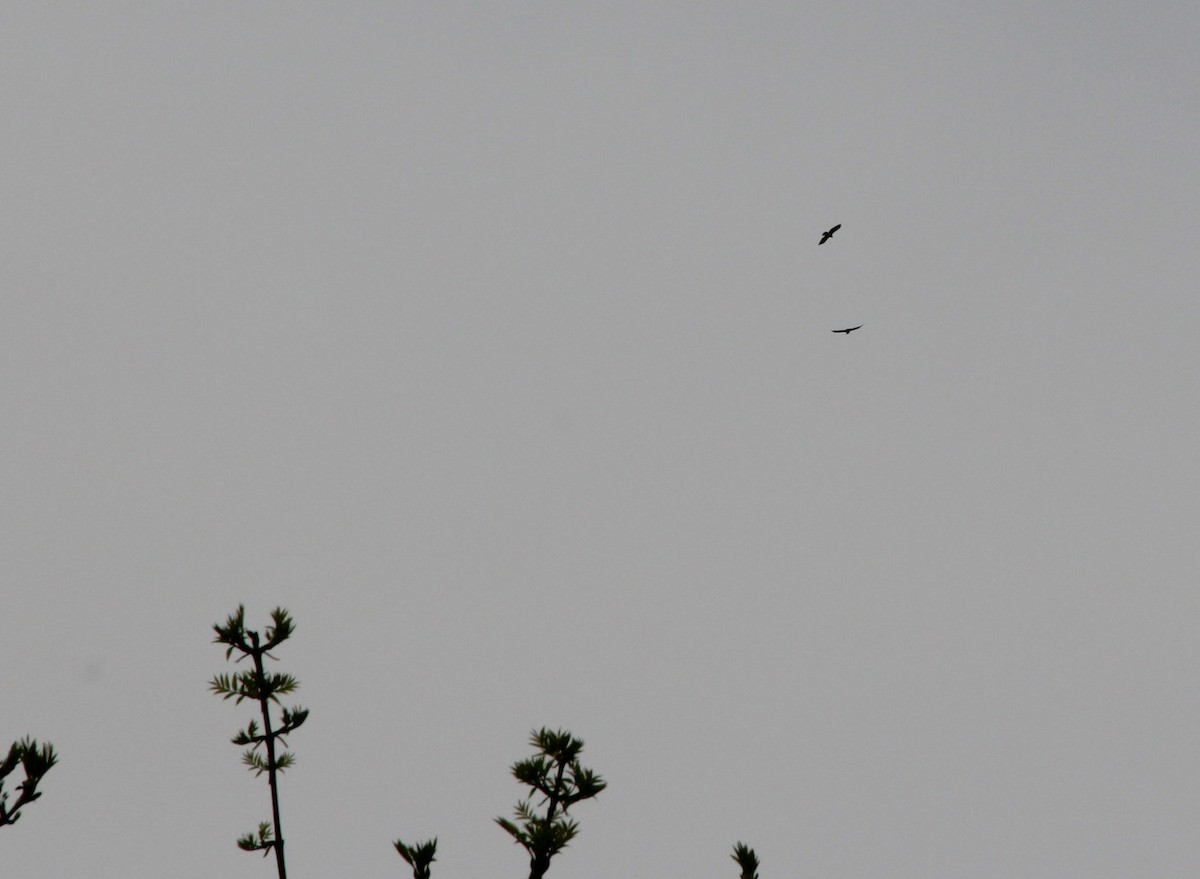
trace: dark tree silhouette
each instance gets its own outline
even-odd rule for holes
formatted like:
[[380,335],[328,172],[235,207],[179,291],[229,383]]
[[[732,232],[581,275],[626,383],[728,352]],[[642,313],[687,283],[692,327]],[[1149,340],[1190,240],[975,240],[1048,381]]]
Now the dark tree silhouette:
[[[57,762],[57,756],[52,745],[47,743],[39,747],[35,739],[27,737],[12,743],[4,761],[0,761],[0,826],[14,824],[21,816],[21,808],[42,796],[37,787],[44,776]],[[4,781],[19,765],[22,769],[25,779],[15,787],[17,798],[10,808],[8,804],[8,794],[4,789]]]
[[760,864],[754,850],[739,841],[735,846],[732,858],[738,863],[741,870],[740,879],[759,879],[757,871]]
[[[530,788],[530,799],[518,802],[515,808],[516,823],[503,818],[494,820],[530,854],[530,879],[541,879],[549,869],[551,859],[575,837],[578,831],[578,824],[566,817],[569,808],[577,802],[594,797],[606,787],[606,782],[592,770],[583,768],[577,760],[584,747],[583,741],[562,730],[551,731],[544,727],[531,734],[530,744],[538,751],[533,757],[513,764],[511,771],[517,782]],[[537,812],[531,800],[536,793],[541,795],[540,807],[545,807],[545,813]]]
[[394,842],[395,847],[403,859],[411,866],[414,879],[430,879],[431,870],[430,866],[436,859],[437,838],[431,840],[419,842],[411,846],[407,845],[400,840]]
[[291,674],[265,673],[263,657],[275,658],[268,652],[290,637],[295,627],[285,609],[277,608],[271,613],[272,625],[266,628],[264,640],[257,631],[246,630],[244,622],[244,607],[240,605],[237,612],[229,617],[224,625],[213,625],[217,636],[213,642],[227,645],[226,660],[236,651],[241,654],[236,661],[250,658],[254,667],[234,674],[216,675],[209,683],[210,690],[226,699],[234,698],[238,704],[246,698],[259,703],[263,726],[261,733],[254,719],[231,740],[237,746],[247,746],[242,761],[257,776],[267,773],[272,805],[272,822],[261,822],[256,833],[246,834],[236,842],[245,851],[263,850],[265,857],[274,849],[279,879],[287,879],[278,795],[278,774],[294,763],[294,754],[277,750],[277,742],[287,745],[285,737],[304,723],[309,712],[298,707],[281,708],[278,726],[272,722],[270,703],[280,704],[278,696],[293,693],[298,687],[298,681]]

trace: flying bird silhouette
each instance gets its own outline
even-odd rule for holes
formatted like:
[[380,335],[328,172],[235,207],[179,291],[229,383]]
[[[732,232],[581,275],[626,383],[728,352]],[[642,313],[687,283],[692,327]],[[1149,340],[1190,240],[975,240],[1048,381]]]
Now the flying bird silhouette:
[[841,224],[840,223],[823,233],[818,245],[824,244],[827,240],[833,236],[833,234],[841,228]]
[[849,328],[841,329],[836,329],[831,332],[837,333],[841,333],[848,334],[860,328],[865,325],[857,325],[859,326]]

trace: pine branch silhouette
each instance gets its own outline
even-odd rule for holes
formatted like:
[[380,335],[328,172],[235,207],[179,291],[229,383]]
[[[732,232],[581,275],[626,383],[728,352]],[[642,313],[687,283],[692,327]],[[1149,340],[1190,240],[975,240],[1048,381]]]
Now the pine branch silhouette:
[[759,879],[757,871],[759,866],[759,862],[754,850],[739,841],[735,845],[732,857],[738,864],[741,869],[740,879]]
[[[237,612],[229,616],[224,625],[214,625],[214,643],[227,645],[226,660],[238,653],[237,662],[250,658],[253,668],[230,674],[215,674],[208,688],[225,699],[234,699],[236,704],[248,699],[258,703],[262,721],[261,731],[255,718],[231,740],[233,744],[245,748],[241,760],[256,776],[267,775],[271,799],[272,821],[260,823],[256,833],[248,833],[236,840],[239,848],[248,851],[263,851],[265,857],[274,851],[279,879],[287,878],[278,793],[278,775],[294,764],[295,758],[289,751],[277,749],[277,744],[287,748],[286,736],[301,726],[310,712],[299,707],[286,708],[280,704],[278,697],[296,692],[299,683],[292,675],[266,672],[263,658],[276,659],[268,651],[288,640],[294,630],[294,623],[284,608],[277,608],[271,613],[272,623],[260,637],[259,632],[245,629],[244,606],[239,605]],[[271,703],[279,707],[279,717],[273,721]]]
[[[578,833],[578,823],[567,817],[569,807],[583,800],[593,798],[607,786],[601,777],[591,770],[581,766],[578,759],[584,747],[583,741],[562,730],[552,731],[544,727],[531,733],[530,744],[538,751],[532,758],[514,763],[510,770],[519,783],[530,788],[530,798],[518,802],[514,810],[517,823],[500,817],[494,820],[530,855],[530,879],[542,879],[548,871],[551,861]],[[532,799],[539,794],[541,798],[535,807]]]
[[[0,826],[14,824],[21,816],[21,809],[43,795],[37,789],[43,777],[57,763],[57,754],[50,743],[39,746],[35,739],[26,737],[12,743],[6,757],[0,763]],[[10,807],[8,804],[8,794],[4,789],[4,779],[14,772],[19,765],[22,769],[25,779],[15,787],[16,799]]]
[[395,840],[394,845],[401,856],[412,868],[413,879],[430,879],[431,870],[430,866],[436,859],[437,838],[431,840],[419,842],[411,846],[407,845],[400,840]]

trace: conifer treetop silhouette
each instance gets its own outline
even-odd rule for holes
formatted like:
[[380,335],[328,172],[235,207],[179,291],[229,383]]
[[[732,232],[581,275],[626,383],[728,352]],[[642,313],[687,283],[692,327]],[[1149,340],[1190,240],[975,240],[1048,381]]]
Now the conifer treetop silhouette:
[[[529,879],[543,879],[553,859],[578,833],[578,824],[567,816],[571,806],[580,801],[592,798],[605,789],[607,784],[597,773],[580,765],[578,758],[585,744],[565,730],[552,731],[544,727],[531,733],[530,744],[538,751],[534,757],[513,764],[511,771],[517,782],[530,788],[530,797],[518,803],[514,811],[517,823],[500,817],[494,820],[531,855]],[[534,795],[541,795],[541,803],[536,805],[531,801]]]
[[[249,658],[254,667],[232,674],[218,674],[209,682],[209,690],[227,700],[233,698],[238,705],[244,700],[258,703],[262,719],[262,727],[253,719],[231,742],[246,749],[241,762],[257,776],[267,773],[272,809],[272,821],[260,822],[256,833],[248,833],[237,840],[238,847],[246,851],[263,851],[265,857],[273,850],[276,857],[278,879],[287,879],[278,792],[278,775],[294,764],[295,757],[287,750],[287,737],[304,723],[310,712],[297,706],[289,708],[281,707],[279,696],[293,694],[300,684],[293,675],[265,671],[264,657],[274,659],[270,651],[291,637],[295,627],[293,620],[285,609],[278,607],[271,613],[272,624],[261,634],[246,628],[244,605],[239,605],[236,613],[229,616],[224,625],[213,625],[216,636],[213,642],[226,646],[226,660],[237,651],[239,660]],[[271,703],[279,706],[279,717],[272,716]]]
[[822,245],[833,236],[833,234],[841,228],[841,224],[839,223],[823,233],[818,245]]
[[[22,816],[22,808],[43,795],[37,788],[44,775],[57,763],[57,754],[50,742],[39,745],[35,739],[25,737],[13,743],[4,757],[0,761],[0,826],[14,824]],[[20,765],[25,779],[14,787],[18,797],[12,805],[8,805],[8,792],[4,790],[4,779],[17,769]]]

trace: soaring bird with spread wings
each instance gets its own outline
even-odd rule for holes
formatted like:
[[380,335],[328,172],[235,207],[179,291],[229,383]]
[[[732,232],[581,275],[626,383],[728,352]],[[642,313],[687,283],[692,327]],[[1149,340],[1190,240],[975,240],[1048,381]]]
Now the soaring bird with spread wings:
[[820,245],[825,243],[836,232],[841,228],[841,224],[839,223],[823,233],[821,238],[818,244]]
[[831,331],[837,333],[841,333],[848,334],[860,328],[865,325],[859,325],[854,327],[842,329],[837,329]]

